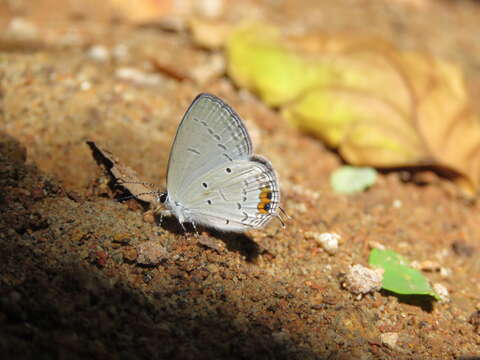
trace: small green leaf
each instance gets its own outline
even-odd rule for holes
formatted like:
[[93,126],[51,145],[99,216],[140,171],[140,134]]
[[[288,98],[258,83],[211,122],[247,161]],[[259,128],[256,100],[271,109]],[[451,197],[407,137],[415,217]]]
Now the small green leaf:
[[332,187],[335,192],[343,194],[351,194],[361,192],[375,183],[377,178],[377,173],[375,169],[367,167],[342,166],[331,174],[330,181]]
[[384,269],[382,288],[389,291],[399,294],[408,295],[429,295],[440,301],[440,297],[434,292],[426,278],[417,270],[408,266],[409,261],[402,256],[391,250],[383,250],[373,249],[370,254],[369,259],[369,264],[375,267],[379,267]]

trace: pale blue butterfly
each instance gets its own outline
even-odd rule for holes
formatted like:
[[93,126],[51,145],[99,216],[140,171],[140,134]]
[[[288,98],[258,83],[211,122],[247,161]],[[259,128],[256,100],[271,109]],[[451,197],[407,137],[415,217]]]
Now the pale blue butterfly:
[[159,194],[158,201],[164,203],[170,213],[175,216],[183,227],[183,223],[199,224],[225,231],[239,232],[262,227],[275,216],[284,224],[279,215],[280,190],[277,176],[268,159],[252,154],[252,144],[246,128],[241,119],[233,109],[216,96],[204,93],[197,96],[186,112],[178,128],[170,153],[167,176],[167,192]]

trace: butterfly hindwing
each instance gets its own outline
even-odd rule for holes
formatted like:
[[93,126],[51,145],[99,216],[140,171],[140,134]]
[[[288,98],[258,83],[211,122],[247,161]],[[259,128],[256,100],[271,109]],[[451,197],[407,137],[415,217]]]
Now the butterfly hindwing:
[[260,228],[276,214],[279,205],[280,197],[277,177],[269,162],[265,159],[255,156],[247,160],[236,160],[230,163],[224,164],[213,169],[193,180],[186,190],[185,194],[189,201],[183,204],[187,210],[187,217],[195,222],[229,231],[242,231],[255,228]]

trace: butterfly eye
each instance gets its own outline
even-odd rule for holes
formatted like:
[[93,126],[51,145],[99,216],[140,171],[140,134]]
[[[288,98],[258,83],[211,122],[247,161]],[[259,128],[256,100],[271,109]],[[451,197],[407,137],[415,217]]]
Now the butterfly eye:
[[231,168],[226,168],[226,172],[229,173],[233,172],[232,171]]
[[164,203],[166,202],[167,198],[167,194],[168,193],[164,192],[160,194],[158,198],[159,202]]
[[205,189],[206,188],[208,187],[207,183],[203,182],[202,185]]

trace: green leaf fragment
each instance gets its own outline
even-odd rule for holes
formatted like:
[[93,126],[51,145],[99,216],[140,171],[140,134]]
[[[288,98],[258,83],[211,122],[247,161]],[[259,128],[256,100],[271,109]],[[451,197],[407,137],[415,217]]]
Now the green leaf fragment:
[[351,194],[360,192],[373,185],[376,181],[377,177],[377,173],[375,169],[367,167],[342,166],[331,174],[330,181],[332,188],[336,193],[345,194]]
[[385,250],[373,249],[370,254],[369,259],[369,264],[372,266],[384,269],[382,288],[395,293],[405,295],[429,295],[433,297],[437,300],[441,298],[434,292],[426,278],[417,270],[408,266],[409,263],[407,259],[391,250]]

